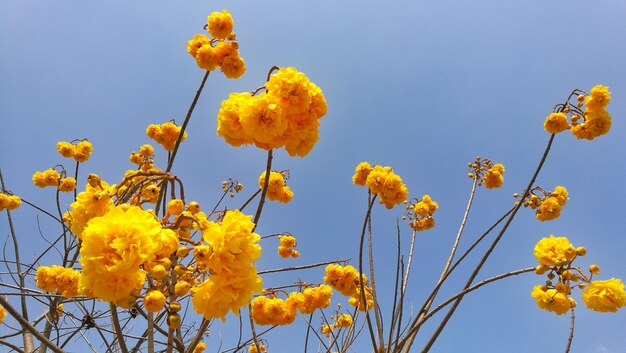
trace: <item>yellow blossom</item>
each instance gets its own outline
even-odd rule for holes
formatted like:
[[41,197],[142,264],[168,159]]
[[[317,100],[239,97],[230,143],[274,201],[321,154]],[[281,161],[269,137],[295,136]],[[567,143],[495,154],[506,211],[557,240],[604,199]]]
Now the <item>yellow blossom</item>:
[[625,286],[620,279],[611,278],[612,279],[600,281],[592,281],[583,291],[582,298],[585,304],[589,309],[600,312],[615,312],[622,307],[626,305],[626,291],[623,290]]
[[567,117],[564,113],[551,113],[546,119],[544,123],[544,128],[548,133],[553,134],[559,133],[570,128]]
[[556,237],[551,234],[549,238],[542,238],[536,245],[534,249],[534,256],[536,257],[540,264],[548,266],[557,266],[564,265],[571,262],[576,256],[576,250],[566,237]]
[[218,39],[224,39],[232,32],[234,23],[231,15],[229,11],[225,10],[219,12],[212,12],[208,17],[208,30],[210,34],[214,37]]
[[485,173],[482,181],[486,188],[490,189],[493,188],[498,188],[502,186],[503,182],[503,174],[505,170],[504,166],[501,164],[495,164],[488,170]]
[[543,286],[537,285],[532,289],[531,295],[536,301],[538,307],[544,310],[556,313],[558,315],[564,314],[576,306],[576,302],[565,294],[557,292],[555,289],[550,289],[544,290]]
[[111,302],[120,300],[127,297],[134,291],[143,287],[146,275],[141,265],[154,259],[157,252],[163,247],[161,239],[162,227],[152,214],[135,206],[129,207],[121,205],[112,208],[103,216],[93,218],[87,224],[82,234],[82,241],[80,262],[83,266],[79,286],[80,290],[87,295]]
[[5,318],[7,314],[4,308],[5,307],[0,306],[0,323],[1,325],[4,321],[4,317]]
[[162,292],[158,290],[150,290],[145,296],[143,302],[145,307],[148,312],[157,312],[161,310],[165,306],[166,298]]

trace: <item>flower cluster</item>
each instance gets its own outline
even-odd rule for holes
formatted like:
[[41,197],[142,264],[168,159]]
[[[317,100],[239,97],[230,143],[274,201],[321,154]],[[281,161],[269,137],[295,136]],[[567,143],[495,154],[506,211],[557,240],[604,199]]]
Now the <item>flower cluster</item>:
[[287,325],[293,323],[297,315],[296,309],[303,314],[311,314],[316,310],[322,308],[327,308],[330,304],[330,299],[332,295],[332,290],[329,286],[323,285],[304,289],[302,292],[291,292],[285,300],[279,298],[274,295],[266,296],[257,296],[251,303],[251,315],[255,323],[259,325]]
[[80,262],[83,267],[79,283],[79,291],[88,296],[116,303],[123,307],[132,306],[137,296],[136,292],[143,288],[146,277],[146,271],[141,267],[150,267],[150,262],[159,257],[166,257],[176,250],[178,243],[176,236],[171,229],[164,229],[152,213],[135,206],[124,204],[119,206],[111,207],[105,215],[93,218],[87,223],[82,233],[81,257]]
[[[580,90],[575,90],[570,97],[577,94],[577,103],[575,104],[568,101],[563,105],[559,105],[557,111],[548,115],[544,123],[544,129],[551,134],[555,134],[567,130],[571,130],[572,134],[579,139],[584,139],[591,140],[599,136],[606,134],[610,129],[612,122],[611,116],[606,109],[611,97],[607,86],[597,85],[593,87],[588,95],[584,92]],[[570,116],[571,124],[568,121],[568,115]],[[584,104],[586,110],[581,110]]]
[[401,177],[393,172],[393,168],[386,166],[376,165],[372,167],[368,162],[362,162],[355,168],[355,173],[352,178],[353,183],[357,185],[363,186],[367,185],[370,191],[375,194],[380,198],[380,203],[385,205],[386,209],[391,209],[394,205],[398,205],[405,202],[408,195],[407,187],[402,181]]
[[576,301],[569,296],[573,287],[582,288],[582,300],[589,309],[601,312],[614,312],[626,305],[626,291],[624,291],[624,284],[618,279],[613,278],[605,281],[593,281],[593,276],[599,273],[599,268],[596,264],[589,267],[590,276],[585,275],[581,269],[572,265],[573,261],[578,257],[586,255],[586,250],[583,246],[575,248],[566,237],[556,237],[550,234],[550,237],[541,239],[535,246],[534,254],[540,264],[536,267],[535,272],[539,275],[547,274],[548,279],[544,285],[538,285],[533,288],[531,295],[541,309],[561,315],[565,313],[576,306]]
[[325,115],[327,111],[325,98],[320,88],[309,80],[307,76],[293,68],[289,67],[279,69],[275,74],[271,75],[264,87],[266,91],[256,95],[248,93],[231,93],[228,99],[222,102],[217,119],[218,123],[217,134],[223,137],[230,144],[236,147],[245,144],[254,144],[258,147],[267,150],[284,147],[290,156],[297,156],[304,157],[310,152],[319,138],[319,119]]
[[[173,122],[169,121],[161,125],[153,124],[149,125],[146,130],[146,135],[150,138],[154,140],[158,143],[167,151],[172,151],[174,148],[181,131],[181,127],[176,125]],[[187,133],[184,131],[181,141],[184,141],[187,137]]]
[[[325,272],[324,282],[328,284],[334,289],[346,296],[350,297],[348,301],[352,306],[358,306],[359,310],[364,311],[366,304],[368,310],[372,308],[374,304],[373,300],[373,296],[371,292],[371,288],[367,286],[367,277],[363,274],[359,275],[358,271],[351,265],[343,266],[337,264],[331,264],[326,267]],[[362,303],[361,283],[365,289],[365,295],[366,303]]]
[[321,333],[329,337],[334,329],[339,329],[349,327],[353,324],[353,319],[351,315],[347,314],[338,314],[335,322],[331,324],[329,323],[321,326]]
[[93,150],[92,144],[88,140],[84,140],[74,144],[69,142],[61,141],[57,143],[57,150],[63,157],[68,158],[72,158],[78,162],[84,162],[88,160]]
[[228,193],[230,192],[229,196],[234,199],[235,193],[238,193],[243,190],[244,186],[242,184],[235,180],[229,177],[227,181],[223,181],[221,186],[224,193]]
[[[286,172],[282,172],[270,171],[266,195],[267,199],[274,201],[278,201],[282,203],[286,203],[290,202],[294,195],[293,191],[291,190],[289,186],[286,186],[285,177]],[[265,171],[259,176],[258,183],[260,188],[263,189],[265,183],[266,175]]]
[[0,306],[0,324],[2,324],[7,314],[4,308],[5,307]]
[[203,314],[206,319],[219,318],[225,321],[225,316],[230,310],[237,315],[240,308],[247,305],[253,293],[262,290],[262,282],[253,263],[260,257],[261,247],[257,244],[260,239],[259,235],[253,232],[254,224],[251,220],[252,216],[247,216],[237,210],[232,210],[226,212],[220,224],[213,222],[207,222],[202,232],[203,240],[210,245],[204,254],[206,271],[210,273],[210,277],[191,289],[193,298],[192,302],[196,313]]
[[297,245],[295,236],[289,235],[281,235],[279,238],[280,244],[277,250],[280,257],[285,258],[291,257],[296,258],[300,255],[299,251],[294,249]]
[[197,64],[201,69],[212,71],[219,67],[226,77],[235,79],[240,77],[246,72],[245,60],[239,56],[238,43],[235,39],[237,35],[232,31],[234,24],[231,14],[226,10],[219,12],[212,12],[208,17],[207,26],[208,32],[212,37],[211,39],[206,35],[196,34],[193,39],[187,42],[187,50],[190,55],[195,58]]
[[50,186],[57,187],[59,191],[64,192],[69,192],[73,191],[76,187],[76,180],[72,177],[61,177],[66,174],[63,170],[61,174],[54,169],[48,169],[42,172],[38,171],[33,174],[32,179],[33,183],[37,186],[43,188]]
[[524,207],[530,207],[535,210],[536,217],[540,222],[553,220],[559,217],[563,208],[566,204],[568,199],[568,192],[566,188],[562,186],[558,186],[551,192],[547,192],[538,187],[532,190],[529,197],[526,198],[523,204]]
[[111,199],[111,189],[107,183],[103,181],[95,174],[91,174],[88,178],[88,183],[84,192],[78,194],[75,202],[70,205],[71,211],[65,213],[63,219],[69,226],[72,232],[80,239],[84,229],[88,221],[95,217],[102,216],[106,214],[113,206],[113,202]]
[[479,186],[482,185],[489,189],[502,187],[503,183],[503,175],[505,171],[503,164],[494,164],[490,159],[483,159],[478,155],[473,162],[468,163],[468,177],[477,181]]
[[144,144],[139,148],[139,152],[132,152],[129,158],[130,162],[139,166],[142,171],[147,171],[151,170],[154,166],[154,147],[148,144]]
[[408,216],[409,222],[409,226],[416,231],[423,231],[431,229],[435,226],[435,221],[432,216],[438,208],[437,202],[433,201],[429,195],[425,195],[419,200],[413,200],[407,205],[405,213],[405,220]]
[[37,287],[47,292],[58,293],[66,298],[79,296],[78,285],[80,277],[80,272],[76,271],[71,268],[67,268],[60,266],[54,265],[50,267],[41,266],[37,269],[36,280]]
[[10,210],[14,210],[18,208],[21,204],[22,201],[20,197],[15,195],[9,195],[2,192],[0,192],[0,212],[6,209],[10,211]]

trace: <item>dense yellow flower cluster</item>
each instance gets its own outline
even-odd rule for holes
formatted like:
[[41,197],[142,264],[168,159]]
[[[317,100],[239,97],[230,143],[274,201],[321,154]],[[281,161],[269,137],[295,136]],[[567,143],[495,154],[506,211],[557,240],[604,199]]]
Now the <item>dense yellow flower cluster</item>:
[[225,321],[225,316],[230,310],[237,315],[240,308],[247,305],[253,293],[262,290],[262,279],[258,276],[254,263],[261,254],[261,247],[258,243],[260,236],[253,232],[254,224],[251,220],[252,216],[245,215],[237,210],[231,210],[225,214],[220,224],[213,222],[208,222],[202,232],[203,240],[210,244],[210,248],[205,255],[205,268],[210,274],[209,278],[191,289],[193,306],[197,313],[203,314],[206,319],[219,318]]
[[[49,169],[42,172],[38,171],[33,174],[32,179],[33,183],[37,186],[42,188],[50,186],[56,186],[60,192],[69,192],[73,191],[76,187],[76,180],[71,177],[65,177],[61,178],[61,174],[53,169]],[[62,171],[62,174],[65,175],[65,171]]]
[[483,177],[482,182],[486,188],[490,189],[493,188],[498,188],[502,186],[503,182],[503,175],[505,171],[503,164],[495,164],[489,169],[485,173]]
[[524,207],[530,207],[536,210],[535,212],[536,218],[540,221],[549,221],[557,218],[560,216],[562,209],[566,204],[569,198],[567,189],[562,186],[558,186],[551,192],[546,192],[539,188],[534,188],[540,192],[540,195],[536,195],[532,191],[530,196],[524,201]]
[[84,162],[88,160],[93,150],[93,146],[89,141],[85,140],[80,141],[75,145],[69,142],[61,141],[57,143],[57,150],[63,157],[68,158],[72,158],[78,162]]
[[435,226],[435,221],[433,217],[434,212],[439,208],[437,202],[433,201],[429,195],[424,195],[421,199],[413,204],[413,202],[408,204],[405,213],[409,220],[409,226],[416,231],[423,231],[431,229]]
[[540,264],[547,266],[560,266],[568,264],[577,256],[577,252],[573,245],[569,241],[567,237],[556,237],[550,234],[549,238],[542,238],[536,245],[534,249],[534,256],[536,257]]
[[20,197],[15,195],[9,195],[2,192],[0,192],[0,212],[6,209],[10,211],[10,210],[14,210],[18,208],[21,204],[22,201]]
[[60,266],[53,265],[53,267],[41,266],[37,269],[36,280],[37,287],[47,292],[58,293],[66,298],[75,297],[79,295],[78,285],[80,277],[80,272],[76,271],[71,268],[67,268]]
[[[278,201],[282,203],[286,203],[290,202],[294,195],[293,191],[291,190],[289,186],[286,186],[285,177],[285,173],[283,172],[270,171],[270,173],[266,195],[267,199],[274,201]],[[263,189],[266,177],[266,173],[265,171],[259,176],[258,183],[260,188]]]
[[5,307],[0,306],[0,324],[2,324],[7,314],[4,308]]
[[201,69],[212,71],[219,67],[227,78],[239,78],[246,72],[245,60],[239,56],[238,43],[235,39],[236,35],[233,31],[234,23],[231,15],[226,9],[221,12],[213,12],[208,16],[207,27],[209,34],[214,38],[210,38],[206,35],[196,34],[193,39],[187,42],[187,50],[190,55],[195,58],[197,64]]
[[576,306],[576,302],[570,297],[572,288],[577,287],[582,288],[582,300],[589,309],[601,312],[614,312],[626,305],[626,291],[624,291],[624,284],[618,279],[613,278],[605,281],[593,281],[593,275],[599,274],[600,270],[596,264],[589,267],[590,275],[586,276],[578,267],[574,267],[572,263],[577,257],[586,255],[586,249],[582,247],[575,248],[566,237],[556,237],[552,235],[548,238],[542,238],[535,247],[534,253],[540,264],[535,270],[538,276],[548,272],[546,284],[535,286],[530,294],[536,301],[538,306],[543,309],[560,315],[565,313]]
[[284,300],[277,297],[257,296],[250,304],[251,309],[250,314],[252,318],[257,325],[288,325],[294,322],[297,315],[296,309],[298,308],[303,299],[301,293],[293,292],[289,294],[288,298]]
[[[158,143],[167,151],[172,151],[174,148],[179,135],[181,131],[181,127],[176,125],[173,122],[169,121],[161,125],[152,124],[147,127],[146,132],[148,137],[154,140]],[[181,141],[184,141],[187,137],[187,132],[184,132]]]
[[620,279],[610,278],[612,279],[601,281],[593,281],[582,291],[582,298],[587,307],[592,310],[600,312],[615,312],[622,307],[626,305],[626,292],[624,289],[625,286]]
[[330,304],[330,299],[332,295],[332,288],[323,284],[317,287],[307,288],[302,292],[291,292],[285,300],[278,298],[273,295],[269,296],[257,296],[251,303],[251,315],[255,323],[259,325],[287,325],[293,323],[297,315],[296,309],[303,314],[311,314],[316,310],[322,308],[327,308]]
[[138,207],[124,204],[119,206],[112,207],[105,215],[93,218],[88,222],[82,234],[82,241],[80,262],[83,267],[79,284],[80,292],[90,297],[94,297],[126,307],[134,303],[135,293],[143,288],[146,277],[146,271],[141,267],[159,256],[168,256],[177,249],[178,241],[172,249],[170,241],[175,235],[172,230],[163,228],[153,214]]
[[232,93],[227,100],[223,101],[217,117],[218,123],[217,134],[223,137],[230,144],[236,147],[245,144],[254,144],[258,147],[267,150],[284,147],[290,156],[298,156],[303,157],[310,152],[319,138],[319,119],[325,115],[327,111],[325,98],[320,88],[309,80],[307,76],[293,68],[280,68],[277,73],[273,74],[265,85],[266,92],[255,95],[247,93]]
[[86,186],[85,191],[78,194],[75,202],[70,205],[71,211],[65,213],[63,219],[69,226],[71,230],[78,238],[82,238],[83,231],[88,221],[95,217],[102,216],[106,214],[113,206],[113,202],[111,199],[111,189],[107,183],[103,181],[96,175],[89,175],[90,181]]
[[[350,297],[348,303],[354,306],[358,306],[359,310],[364,311],[366,304],[368,310],[372,309],[374,304],[371,288],[367,286],[367,277],[362,273],[360,281],[358,271],[351,265],[343,266],[336,264],[331,264],[326,267],[325,272],[324,282],[330,285],[332,288],[337,290],[344,295]],[[362,303],[361,286],[361,280],[365,289],[365,295],[366,303]]]
[[295,236],[289,235],[283,235],[279,237],[280,244],[277,250],[279,255],[283,258],[291,257],[296,258],[300,255],[299,251],[294,249],[297,245]]
[[[558,111],[548,115],[544,123],[544,129],[551,134],[555,134],[567,130],[571,130],[572,134],[579,139],[584,139],[591,140],[599,136],[606,134],[610,130],[612,122],[612,118],[606,109],[611,97],[608,87],[601,85],[597,85],[593,87],[588,95],[578,89],[577,103],[575,104],[568,102],[560,107]],[[570,115],[571,125],[568,121],[567,115]],[[581,110],[584,104],[586,110]]]
[[398,205],[405,202],[408,195],[408,191],[407,187],[402,181],[401,177],[393,172],[392,168],[388,166],[383,167],[380,165],[371,166],[368,162],[362,162],[355,168],[355,173],[352,178],[354,184],[362,186],[366,185],[372,193],[376,194],[380,199],[380,203],[385,205],[386,209],[391,209],[394,205]]

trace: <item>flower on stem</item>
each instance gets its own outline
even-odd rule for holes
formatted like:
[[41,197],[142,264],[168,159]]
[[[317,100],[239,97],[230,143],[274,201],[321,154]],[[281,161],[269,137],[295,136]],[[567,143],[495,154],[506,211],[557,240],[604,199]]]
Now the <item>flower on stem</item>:
[[[287,171],[279,172],[274,171],[270,171],[270,175],[266,195],[267,199],[274,201],[278,201],[282,203],[286,203],[290,202],[294,195],[294,194],[288,186],[286,186],[286,175]],[[263,188],[265,181],[266,175],[265,171],[259,176],[258,183],[261,188]]]
[[38,171],[33,174],[32,179],[33,183],[38,187],[43,188],[49,186],[58,186],[59,181],[61,178],[60,174],[56,170],[52,169],[48,169],[43,172]]
[[544,310],[556,313],[557,315],[561,315],[567,312],[576,306],[576,302],[570,297],[563,293],[561,293],[554,289],[547,289],[541,285],[537,285],[532,289],[531,295],[536,301],[538,307]]
[[158,289],[147,291],[149,292],[145,294],[143,302],[145,307],[148,312],[157,312],[161,310],[165,306],[166,298],[164,294]]
[[17,209],[21,204],[22,201],[21,198],[15,195],[8,195],[4,193],[0,192],[0,211],[3,211],[5,209],[9,210],[9,211]]
[[298,156],[303,157],[309,153],[319,138],[318,130],[319,126],[319,119],[327,113],[327,107],[325,99],[320,88],[309,80],[307,76],[291,67],[280,69],[270,77],[265,86],[266,91],[254,96],[248,93],[238,93],[230,94],[228,99],[223,101],[218,116],[218,124],[217,133],[225,139],[227,143],[237,147],[243,144],[254,144],[258,147],[267,150],[284,147],[290,156]]
[[300,255],[299,251],[293,249],[297,246],[295,237],[291,235],[283,235],[279,237],[280,244],[277,250],[279,255],[283,258],[291,257],[296,258]]
[[393,172],[393,168],[386,166],[376,165],[372,167],[368,162],[362,162],[356,167],[354,176],[352,178],[354,184],[359,185],[367,185],[370,191],[378,196],[381,204],[384,204],[387,209],[391,209],[394,205],[398,205],[405,202],[408,195],[408,191],[407,187],[402,181],[401,177]]
[[589,309],[600,312],[615,312],[622,307],[626,305],[626,291],[624,291],[625,284],[619,279],[612,278],[608,280],[590,282],[588,286],[583,290],[582,297],[584,303]]
[[419,201],[413,200],[407,205],[405,213],[405,218],[408,217],[409,221],[409,226],[416,231],[423,231],[431,229],[435,226],[435,221],[432,216],[438,208],[437,202],[433,201],[429,195],[424,195]]
[[[173,150],[179,135],[180,135],[181,127],[176,125],[173,122],[169,121],[161,125],[152,124],[147,127],[146,132],[147,136],[152,139],[158,143],[167,151],[171,151]],[[184,132],[181,141],[184,141],[187,137],[187,132]]]
[[550,234],[549,238],[542,238],[536,245],[534,249],[534,256],[536,257],[540,264],[547,266],[560,266],[568,264],[577,256],[576,250],[567,237],[556,237]]

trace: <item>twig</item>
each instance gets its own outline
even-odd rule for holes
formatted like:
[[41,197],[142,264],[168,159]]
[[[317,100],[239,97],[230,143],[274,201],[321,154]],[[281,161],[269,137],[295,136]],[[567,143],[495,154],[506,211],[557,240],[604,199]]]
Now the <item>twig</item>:
[[567,343],[565,351],[565,353],[569,353],[573,339],[574,335],[574,331],[575,317],[574,308],[572,308],[570,309],[571,313],[571,318],[569,334]]

